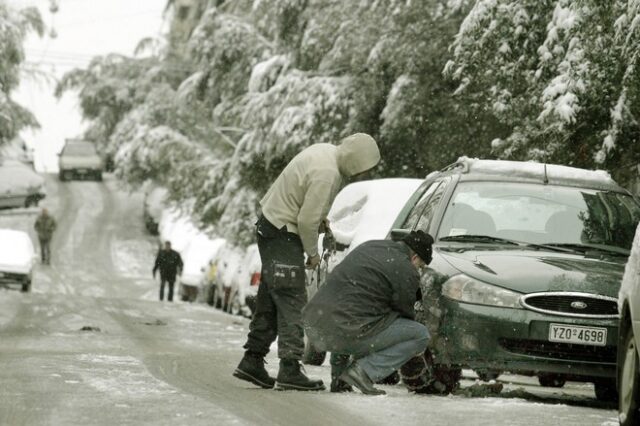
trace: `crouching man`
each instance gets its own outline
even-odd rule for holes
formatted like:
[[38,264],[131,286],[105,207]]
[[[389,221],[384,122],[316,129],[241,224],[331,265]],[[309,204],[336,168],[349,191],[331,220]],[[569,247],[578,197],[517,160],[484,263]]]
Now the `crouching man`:
[[[422,231],[413,231],[401,241],[376,240],[364,243],[355,249],[329,274],[325,285],[321,287],[302,312],[307,336],[318,349],[332,351],[332,390],[354,386],[365,394],[374,395],[386,394],[383,390],[374,387],[374,383],[388,376],[413,357],[424,352],[430,337],[426,327],[415,321],[414,304],[418,296],[420,279],[418,271],[431,261],[433,238]],[[345,356],[351,355],[350,365],[346,360]]]

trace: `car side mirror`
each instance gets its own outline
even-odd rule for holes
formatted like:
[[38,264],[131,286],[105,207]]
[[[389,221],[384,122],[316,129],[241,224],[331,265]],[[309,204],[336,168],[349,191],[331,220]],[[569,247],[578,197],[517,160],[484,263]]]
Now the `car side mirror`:
[[409,229],[392,229],[390,232],[390,239],[394,241],[400,241],[411,232]]

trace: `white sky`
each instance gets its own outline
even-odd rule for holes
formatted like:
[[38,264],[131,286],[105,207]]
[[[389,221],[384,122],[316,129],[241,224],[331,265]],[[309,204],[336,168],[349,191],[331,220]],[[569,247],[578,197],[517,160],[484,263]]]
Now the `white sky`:
[[[25,45],[27,59],[24,69],[37,69],[52,77],[49,82],[23,75],[21,85],[12,95],[15,100],[35,113],[42,127],[39,131],[24,131],[22,135],[28,145],[34,147],[36,168],[42,171],[57,171],[57,155],[65,138],[78,136],[84,128],[77,105],[77,97],[67,93],[60,102],[53,96],[55,80],[71,69],[86,66],[92,57],[114,52],[131,55],[140,40],[147,37],[156,37],[164,31],[162,14],[167,0],[59,0],[59,11],[53,15],[49,10],[51,0],[6,0],[9,5],[18,8],[37,5],[48,28],[45,37],[30,36]],[[57,38],[49,37],[51,28],[55,29]]]

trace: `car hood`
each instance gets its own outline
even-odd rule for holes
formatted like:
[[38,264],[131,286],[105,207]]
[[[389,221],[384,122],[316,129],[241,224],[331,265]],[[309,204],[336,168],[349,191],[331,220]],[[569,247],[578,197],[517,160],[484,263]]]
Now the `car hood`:
[[503,250],[499,251],[482,251],[474,250],[459,252],[439,250],[439,252],[448,263],[460,272],[478,280],[522,293],[553,291],[577,291],[591,293],[613,297],[617,297],[623,276],[626,259],[615,261],[588,258],[580,255],[532,251]]

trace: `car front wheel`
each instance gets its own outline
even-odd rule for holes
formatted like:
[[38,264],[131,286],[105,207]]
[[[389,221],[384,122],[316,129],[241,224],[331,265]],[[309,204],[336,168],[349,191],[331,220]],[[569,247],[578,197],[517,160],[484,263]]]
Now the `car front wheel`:
[[640,424],[640,367],[638,355],[638,350],[632,328],[633,327],[629,326],[623,346],[620,347],[621,359],[621,366],[618,379],[619,389],[619,421],[622,426],[628,426]]
[[28,281],[23,282],[21,290],[23,292],[29,292],[31,288],[31,282],[30,280]]
[[597,400],[605,402],[613,402],[618,401],[618,394],[615,379],[607,379],[594,382],[595,393]]

